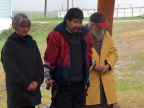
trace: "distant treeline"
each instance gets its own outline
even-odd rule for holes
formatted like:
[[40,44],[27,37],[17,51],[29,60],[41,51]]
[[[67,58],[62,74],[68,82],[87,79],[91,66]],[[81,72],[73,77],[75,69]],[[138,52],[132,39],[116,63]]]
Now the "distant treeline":
[[[24,13],[31,19],[40,18],[44,18],[44,12],[38,11],[13,11],[12,14],[13,17],[16,13]],[[52,18],[57,17],[57,11],[48,11],[46,14],[47,19],[48,18]]]

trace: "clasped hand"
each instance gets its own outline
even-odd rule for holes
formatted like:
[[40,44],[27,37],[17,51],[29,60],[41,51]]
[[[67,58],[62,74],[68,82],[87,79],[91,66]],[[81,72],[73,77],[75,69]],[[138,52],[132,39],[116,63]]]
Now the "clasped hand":
[[102,66],[98,65],[95,65],[94,69],[102,74],[106,73],[108,71],[109,67],[108,63],[107,65]]

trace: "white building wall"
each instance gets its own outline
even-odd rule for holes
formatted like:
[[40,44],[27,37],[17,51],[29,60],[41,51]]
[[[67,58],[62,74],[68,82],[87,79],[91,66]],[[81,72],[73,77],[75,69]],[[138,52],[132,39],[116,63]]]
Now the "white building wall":
[[11,0],[0,0],[0,33],[3,31],[1,30],[8,29],[11,23],[12,23],[11,16],[12,18],[12,13]]

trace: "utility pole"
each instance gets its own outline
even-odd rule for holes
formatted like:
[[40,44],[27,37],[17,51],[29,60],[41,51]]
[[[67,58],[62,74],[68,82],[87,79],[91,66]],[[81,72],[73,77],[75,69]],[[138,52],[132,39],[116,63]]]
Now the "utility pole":
[[73,0],[72,1],[72,9],[73,7]]
[[46,18],[46,14],[47,6],[47,0],[45,0],[45,7],[44,14],[44,18]]
[[64,5],[62,3],[62,10],[63,12],[63,7]]
[[67,12],[69,9],[69,0],[67,0]]

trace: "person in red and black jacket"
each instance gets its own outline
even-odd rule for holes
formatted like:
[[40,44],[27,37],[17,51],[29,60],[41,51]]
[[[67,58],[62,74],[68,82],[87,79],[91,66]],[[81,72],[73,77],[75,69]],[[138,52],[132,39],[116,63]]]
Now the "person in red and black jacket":
[[53,81],[55,81],[59,86],[59,90],[56,97],[54,104],[54,108],[84,108],[85,106],[86,97],[85,84],[87,84],[89,75],[89,68],[92,64],[92,49],[93,45],[92,41],[92,37],[90,33],[86,28],[82,26],[83,18],[83,13],[80,9],[76,8],[73,8],[69,9],[64,18],[64,21],[59,24],[51,31],[46,39],[47,41],[47,47],[44,56],[44,76],[46,80],[47,78],[47,86],[49,87],[53,87]]

